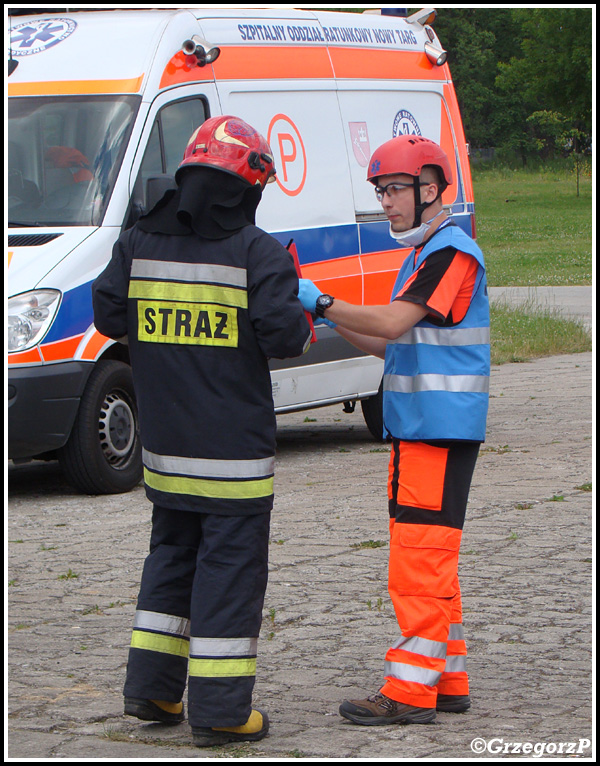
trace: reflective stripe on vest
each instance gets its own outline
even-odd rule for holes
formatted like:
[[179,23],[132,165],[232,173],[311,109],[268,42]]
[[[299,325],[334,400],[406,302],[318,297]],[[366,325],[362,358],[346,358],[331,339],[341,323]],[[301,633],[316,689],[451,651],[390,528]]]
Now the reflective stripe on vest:
[[414,441],[445,439],[484,441],[489,392],[490,356],[489,304],[487,295],[483,257],[476,243],[456,226],[448,226],[438,232],[427,242],[415,263],[414,252],[404,261],[395,284],[392,299],[415,271],[419,269],[429,255],[446,247],[453,247],[474,257],[479,267],[471,301],[465,316],[457,326],[440,327],[424,319],[404,334],[387,345],[383,381],[385,430],[395,438]]
[[489,327],[460,328],[446,329],[434,327],[423,327],[415,326],[398,338],[389,342],[392,344],[410,344],[421,343],[431,345],[454,346],[490,344],[490,331]]
[[443,391],[457,393],[489,393],[489,377],[477,375],[457,375],[425,374],[410,376],[387,374],[383,377],[384,385],[384,390],[408,394],[417,392],[432,391]]

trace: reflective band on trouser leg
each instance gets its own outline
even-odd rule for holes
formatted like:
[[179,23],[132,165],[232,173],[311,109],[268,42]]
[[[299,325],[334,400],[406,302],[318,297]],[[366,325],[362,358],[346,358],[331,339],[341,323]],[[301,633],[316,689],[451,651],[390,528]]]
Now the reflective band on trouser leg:
[[[392,542],[390,549],[389,589],[402,637],[386,654],[386,683],[382,690],[385,695],[403,703],[423,707],[436,707],[437,686],[446,667],[447,642],[454,594],[451,587],[457,580],[456,573],[461,532],[455,529],[422,525],[403,524],[392,521]],[[447,547],[435,548],[436,540],[438,545]],[[424,547],[415,547],[420,541]]]
[[187,674],[189,647],[189,620],[171,615],[143,610],[137,610],[135,618],[128,660],[127,679],[125,686],[125,696],[149,699],[161,699],[172,702],[177,702],[181,700]]
[[260,631],[268,571],[269,513],[242,516],[206,515],[203,539],[199,547],[192,599],[190,657],[188,691],[188,721],[192,727],[216,727],[239,726],[245,724],[252,710],[252,694],[256,677],[258,637]]
[[453,610],[453,602],[458,592],[458,558],[461,536],[462,517],[466,503],[462,486],[456,487],[457,457],[452,448],[419,443],[395,442],[390,463],[390,529],[391,535],[389,577],[389,590],[401,631],[401,638],[387,651],[385,667],[386,682],[380,691],[397,701],[420,707],[435,707],[439,684],[445,671],[449,669],[447,662],[448,636]]
[[469,683],[466,666],[467,650],[462,623],[462,616],[460,589],[452,601],[451,621],[448,638],[447,659],[446,667],[438,685],[438,694],[469,696]]
[[255,682],[257,659],[257,638],[206,638],[192,637],[190,645],[189,678],[189,697],[188,712],[191,726],[232,726],[243,725],[250,714],[252,694]]
[[207,678],[234,677],[255,676],[256,666],[257,638],[227,638],[223,639],[211,638],[193,638],[191,640],[189,671],[190,677]]
[[[384,695],[403,703],[420,707],[435,707],[437,695],[437,686],[446,667],[447,631],[443,627],[449,619],[450,611],[449,600],[423,596],[397,596],[390,590],[401,632],[401,636],[390,648],[386,654],[384,667],[385,683],[381,690]],[[408,635],[409,629],[414,635]]]

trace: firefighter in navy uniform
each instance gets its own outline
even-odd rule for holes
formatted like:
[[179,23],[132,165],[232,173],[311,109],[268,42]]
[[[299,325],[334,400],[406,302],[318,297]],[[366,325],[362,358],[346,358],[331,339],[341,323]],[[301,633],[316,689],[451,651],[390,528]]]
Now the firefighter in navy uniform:
[[272,506],[276,423],[267,358],[299,357],[308,346],[311,331],[298,296],[298,279],[291,256],[276,240],[253,224],[264,185],[276,175],[271,150],[264,138],[245,122],[231,115],[207,119],[191,137],[176,175],[177,189],[167,193],[154,209],[117,240],[111,261],[93,285],[95,325],[101,333],[118,340],[127,336],[138,404],[146,493],[153,506],[150,550],[143,569],[124,688],[125,713],[145,720],[179,723],[184,717],[182,698],[188,681],[188,717],[196,746],[209,746],[232,741],[261,739],[268,732],[268,715],[252,708],[258,638],[267,579],[268,532]]

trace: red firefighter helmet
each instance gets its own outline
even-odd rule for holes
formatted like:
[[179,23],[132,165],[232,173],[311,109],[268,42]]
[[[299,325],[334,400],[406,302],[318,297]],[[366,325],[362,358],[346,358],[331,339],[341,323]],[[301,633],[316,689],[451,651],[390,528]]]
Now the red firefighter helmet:
[[184,168],[206,166],[215,168],[242,178],[251,185],[260,184],[262,189],[269,181],[274,180],[275,172],[273,154],[267,141],[252,127],[241,119],[230,115],[208,118],[193,134],[190,138],[175,176],[177,181],[178,172]]
[[377,179],[382,176],[397,174],[407,174],[415,177],[419,176],[424,166],[433,165],[440,169],[441,176],[440,181],[445,181],[444,189],[453,182],[452,172],[448,156],[438,144],[431,140],[421,136],[411,135],[401,135],[390,140],[383,144],[373,153],[369,165],[367,180],[377,185]]

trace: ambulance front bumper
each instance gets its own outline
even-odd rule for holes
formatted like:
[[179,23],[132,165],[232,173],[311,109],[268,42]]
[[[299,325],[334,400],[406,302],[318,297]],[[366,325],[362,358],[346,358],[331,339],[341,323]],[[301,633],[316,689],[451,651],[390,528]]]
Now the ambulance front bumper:
[[90,363],[74,361],[33,367],[8,368],[8,458],[16,460],[36,457],[62,447],[68,439],[77,413],[81,396],[93,367]]

